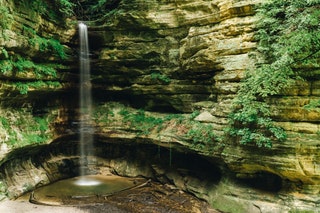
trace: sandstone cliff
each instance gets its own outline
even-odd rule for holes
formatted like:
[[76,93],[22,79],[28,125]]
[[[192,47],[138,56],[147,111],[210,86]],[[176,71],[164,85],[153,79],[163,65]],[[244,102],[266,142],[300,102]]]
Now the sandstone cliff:
[[[97,111],[104,113],[109,109],[116,116],[108,120],[96,119],[97,134],[114,139],[136,141],[148,141],[165,146],[183,147],[195,151],[218,165],[234,183],[223,182],[207,192],[189,183],[181,187],[206,199],[213,205],[225,211],[234,211],[218,203],[239,203],[247,210],[267,212],[266,208],[273,205],[275,211],[292,211],[302,209],[316,209],[319,205],[318,195],[320,182],[319,147],[320,113],[315,110],[309,111],[303,108],[311,100],[319,98],[319,71],[315,71],[306,81],[298,82],[282,94],[270,99],[274,118],[279,126],[285,129],[289,137],[285,142],[275,143],[271,149],[267,149],[240,145],[237,142],[223,138],[233,100],[246,70],[255,66],[255,61],[249,56],[255,53],[257,42],[255,38],[255,23],[260,20],[254,15],[256,6],[264,0],[223,0],[172,1],[156,0],[149,1],[135,0],[114,1],[110,11],[96,16],[88,22],[92,62],[93,87]],[[7,6],[13,18],[12,27],[4,30],[10,39],[0,38],[0,47],[5,48],[12,56],[17,54],[42,63],[60,63],[67,67],[59,69],[55,80],[61,83],[60,90],[36,89],[24,96],[12,91],[14,81],[34,79],[32,76],[1,73],[1,102],[8,101],[12,107],[16,100],[37,107],[36,112],[43,111],[54,117],[49,129],[52,135],[46,142],[50,143],[52,139],[71,133],[74,127],[70,123],[77,120],[76,98],[71,98],[76,92],[71,89],[76,83],[75,56],[66,61],[40,53],[38,47],[30,45],[27,38],[23,33],[23,25],[33,29],[40,35],[47,38],[55,37],[68,48],[71,55],[76,55],[76,22],[68,21],[63,24],[57,24],[10,1],[0,1]],[[193,128],[184,123],[167,122],[165,127],[158,131],[147,132],[142,136],[136,133],[136,127],[129,125],[127,120],[123,120],[118,107],[104,107],[109,100],[124,102],[134,107],[155,112],[149,115],[162,118],[171,113],[185,113],[200,112],[193,120],[211,128],[217,138],[210,145],[210,149],[192,146],[190,135],[183,133]],[[246,183],[257,182],[279,186],[274,194],[263,199],[264,193],[257,195],[252,191],[253,196],[257,196],[258,200],[244,193],[244,189],[232,189],[233,184],[237,185],[239,180]],[[54,101],[47,100],[47,94],[53,97]],[[4,103],[3,112],[8,107]],[[131,114],[137,112],[130,109]]]

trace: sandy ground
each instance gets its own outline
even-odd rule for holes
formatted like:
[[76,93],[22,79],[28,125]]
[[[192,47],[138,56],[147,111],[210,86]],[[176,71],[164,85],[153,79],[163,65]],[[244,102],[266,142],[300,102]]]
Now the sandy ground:
[[41,206],[32,204],[26,201],[3,201],[1,202],[0,203],[0,212],[3,213],[53,213],[79,213],[90,212],[87,210],[82,210],[76,207],[65,207],[45,206]]
[[101,205],[81,206],[75,206],[71,207],[67,206],[48,206],[38,205],[32,204],[27,201],[1,201],[0,204],[0,212],[3,213],[103,213],[101,212],[108,213],[125,213],[128,211],[121,210],[113,206],[105,204]]

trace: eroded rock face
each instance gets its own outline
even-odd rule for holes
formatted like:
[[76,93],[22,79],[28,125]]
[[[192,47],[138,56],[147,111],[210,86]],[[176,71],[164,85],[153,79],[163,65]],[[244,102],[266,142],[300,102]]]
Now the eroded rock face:
[[[194,119],[202,123],[211,124],[215,135],[223,136],[232,102],[245,71],[256,63],[249,56],[254,53],[257,44],[254,38],[256,17],[254,7],[264,0],[164,1],[118,0],[113,12],[105,14],[88,23],[91,52],[94,96],[97,103],[110,100],[125,101],[137,107],[158,111],[188,113],[198,109],[201,113]],[[271,181],[281,182],[280,187],[272,194],[282,198],[276,205],[273,196],[263,199],[257,191],[251,194],[259,197],[262,201],[250,202],[253,198],[235,182],[229,185],[228,181],[211,189],[201,188],[198,180],[188,180],[191,185],[185,185],[185,180],[170,178],[176,185],[206,199],[213,205],[225,211],[236,212],[236,208],[246,211],[268,212],[267,207],[280,212],[292,210],[315,209],[319,207],[318,195],[320,182],[319,149],[320,112],[307,110],[303,108],[308,102],[319,98],[319,71],[314,71],[312,75],[302,82],[298,82],[282,94],[269,100],[272,107],[273,116],[289,135],[287,142],[274,144],[273,148],[267,150],[248,146],[240,146],[236,141],[228,140],[215,142],[210,151],[203,152],[197,149],[198,153],[218,163],[221,168],[228,171],[224,175],[236,176],[233,180],[248,182],[261,181],[260,176],[270,177],[267,184],[279,186]],[[1,96],[4,103],[26,102],[32,107],[37,106],[37,112],[56,112],[49,130],[54,138],[74,132],[77,124],[77,93],[73,91],[65,92],[70,84],[75,84],[77,76],[69,73],[76,72],[62,68],[57,79],[63,83],[62,92],[45,88],[39,89],[27,96],[21,96],[12,90],[12,85],[6,80],[31,79],[35,77],[24,74],[17,76],[1,74]],[[9,1],[0,1],[9,7],[14,17],[14,27],[10,30],[6,30],[10,40],[0,39],[0,45],[11,51],[26,55],[34,59],[39,58],[56,63],[60,60],[39,53],[37,47],[30,46],[22,31],[24,25],[35,29],[44,36],[59,38],[61,42],[72,47],[75,43],[76,26],[72,24],[65,26],[56,25],[40,16],[30,18],[30,11],[18,7]],[[196,149],[190,145],[190,138],[184,136],[185,126],[171,123],[159,132],[154,131],[142,136],[138,134],[135,128],[120,120],[96,122],[96,132],[112,140],[121,140],[130,138],[132,142],[161,144],[161,146],[172,146],[176,149],[183,147],[187,150]],[[31,185],[37,185],[37,177],[46,180],[43,171],[23,165],[18,168],[14,162],[11,167],[23,173],[26,168],[35,175],[29,177],[35,178]],[[113,165],[119,173],[134,175],[135,169],[126,168],[120,161]],[[5,156],[9,148],[2,144],[0,153]],[[221,202],[235,204],[227,209]],[[63,178],[58,170],[54,179]],[[19,182],[12,179],[12,187]],[[171,129],[178,129],[177,133],[172,133]],[[159,174],[167,173],[158,169]],[[5,134],[0,134],[1,138],[6,138]],[[55,166],[47,170],[54,170]]]
[[234,94],[237,90],[237,83],[243,76],[243,71],[251,66],[252,62],[249,58],[249,52],[255,48],[256,42],[253,37],[254,31],[254,5],[260,1],[177,1],[171,2],[151,1],[147,4],[139,1],[121,1],[115,14],[107,15],[96,22],[91,23],[92,46],[98,59],[93,68],[95,74],[106,77],[96,79],[95,85],[103,84],[100,89],[105,90],[111,94],[120,94],[129,99],[132,103],[141,104],[150,109],[160,109],[165,107],[184,112],[191,112],[193,103],[205,100],[225,99],[226,94]]
[[[147,108],[167,109],[165,106],[181,112],[190,112],[197,109],[202,112],[197,119],[203,122],[208,122],[213,124],[214,131],[218,136],[226,126],[232,100],[246,69],[254,66],[255,61],[248,56],[254,53],[257,44],[254,38],[256,17],[254,9],[255,5],[264,1],[177,1],[173,2],[153,1],[142,6],[140,1],[120,1],[117,13],[107,15],[96,22],[92,22],[91,31],[93,38],[99,38],[100,46],[93,44],[98,60],[94,65],[95,73],[108,77],[94,81],[103,90],[111,94],[117,94],[121,95],[137,105],[142,104]],[[314,185],[319,185],[318,145],[319,117],[319,112],[306,110],[302,107],[312,99],[317,98],[317,82],[318,76],[316,72],[313,77],[304,82],[298,82],[280,96],[270,99],[274,118],[288,131],[289,138],[285,143],[277,144],[270,150],[264,150],[256,151],[255,148],[235,146],[234,142],[225,142],[227,145],[219,155],[235,172],[252,174],[261,171],[265,171],[276,174],[291,181]],[[139,11],[134,8],[141,7]]]

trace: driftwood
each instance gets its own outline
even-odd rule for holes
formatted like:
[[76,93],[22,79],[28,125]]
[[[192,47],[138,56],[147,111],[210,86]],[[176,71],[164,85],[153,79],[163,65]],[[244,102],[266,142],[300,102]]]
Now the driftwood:
[[33,204],[39,205],[50,206],[59,206],[59,204],[50,204],[38,201],[35,197],[34,195],[34,191],[32,191],[29,198],[29,202]]
[[146,186],[151,183],[151,179],[150,179],[145,182],[136,186],[135,186],[128,188],[112,193],[111,193],[107,195],[101,195],[101,197],[103,197],[105,199],[110,196],[112,196],[125,191],[137,189],[142,187]]

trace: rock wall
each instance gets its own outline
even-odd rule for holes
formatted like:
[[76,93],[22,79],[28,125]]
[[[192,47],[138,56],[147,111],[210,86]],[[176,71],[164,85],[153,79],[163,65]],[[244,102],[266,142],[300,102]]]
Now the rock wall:
[[[19,1],[9,0],[0,0],[1,5],[2,19],[0,27],[0,62],[1,67],[0,71],[1,93],[0,91],[1,106],[8,107],[23,107],[39,105],[44,108],[48,103],[52,105],[56,101],[55,97],[59,96],[63,90],[70,87],[75,80],[70,77],[70,70],[72,70],[74,59],[77,55],[72,43],[76,33],[77,21],[70,18],[57,17],[53,19],[57,13],[53,12],[49,14],[48,10],[38,1],[34,2],[26,0]],[[52,99],[48,100],[48,94]]]
[[[107,77],[98,78],[94,81],[96,86],[110,94],[122,97],[136,106],[165,111],[169,109],[181,112],[191,112],[199,109],[201,113],[195,120],[212,124],[215,135],[221,135],[227,124],[227,117],[230,112],[231,104],[246,69],[253,67],[255,62],[249,55],[254,54],[257,43],[254,37],[255,29],[255,24],[258,20],[255,14],[255,5],[264,1],[227,1],[202,1],[151,1],[147,5],[139,1],[121,1],[115,14],[107,14],[102,18],[93,23],[90,30],[94,39],[99,41],[99,46],[92,41],[97,61],[93,68],[97,74]],[[274,144],[273,148],[268,150],[247,146],[241,146],[232,141],[224,141],[216,146],[213,152],[205,155],[222,160],[236,175],[240,179],[248,180],[262,173],[273,174],[281,178],[285,186],[286,182],[295,183],[286,190],[289,195],[294,190],[307,200],[306,194],[311,195],[310,203],[315,202],[319,189],[320,178],[319,155],[319,111],[306,111],[303,107],[312,100],[319,98],[318,87],[319,71],[314,71],[312,75],[303,82],[298,82],[289,89],[279,96],[270,98],[274,119],[287,131],[289,136],[287,141]],[[300,199],[293,194],[294,199]],[[296,205],[297,210],[300,204]]]
[[106,15],[95,23],[90,23],[91,29],[92,46],[98,59],[93,70],[102,78],[96,77],[95,86],[102,82],[101,88],[112,94],[120,94],[129,99],[134,103],[138,102],[150,109],[171,109],[182,112],[192,112],[194,103],[202,101],[217,101],[221,104],[237,91],[237,83],[242,77],[244,72],[252,63],[249,57],[249,52],[255,48],[256,44],[254,37],[254,5],[260,1],[151,1],[146,4],[140,1],[121,1],[117,12]]
[[[255,62],[250,55],[255,53],[257,42],[254,37],[256,21],[255,7],[264,0],[203,0],[191,1],[149,0],[121,0],[116,2],[111,11],[95,16],[94,20],[88,21],[92,64],[92,74],[93,90],[97,111],[100,104],[112,100],[124,102],[138,108],[169,113],[191,113],[196,110],[201,111],[195,120],[203,124],[212,126],[212,130],[216,136],[223,136],[232,102],[238,89],[240,80],[244,77],[245,70],[254,66]],[[320,182],[319,147],[320,113],[316,111],[308,111],[302,107],[319,97],[319,71],[315,70],[312,75],[302,82],[298,82],[282,94],[270,99],[274,118],[287,132],[289,136],[287,141],[274,144],[272,149],[243,146],[232,140],[215,141],[208,151],[190,146],[190,137],[185,137],[186,127],[177,123],[169,123],[159,132],[153,131],[142,136],[125,120],[109,119],[108,121],[98,120],[96,124],[97,133],[116,139],[131,138],[142,143],[146,141],[177,148],[181,145],[215,162],[234,181],[231,185],[227,180],[222,186],[202,193],[195,193],[200,197],[207,193],[204,197],[213,205],[222,210],[236,212],[218,203],[227,202],[241,203],[246,211],[257,203],[250,202],[253,198],[246,194],[244,190],[232,190],[238,181],[253,182],[271,176],[270,181],[281,179],[281,188],[271,195],[278,196],[285,207],[283,211],[306,209],[315,209],[319,207],[318,195]],[[35,61],[39,60],[49,63],[61,63],[65,66],[60,68],[56,80],[63,84],[59,89],[47,87],[34,89],[26,95],[22,95],[17,92],[13,83],[19,79],[30,80],[35,76],[17,75],[1,73],[1,102],[11,106],[27,104],[36,112],[56,114],[49,129],[53,133],[51,139],[76,131],[77,111],[77,96],[75,91],[69,88],[76,87],[77,80],[76,71],[76,24],[71,19],[60,25],[11,1],[0,0],[1,5],[6,5],[13,16],[13,26],[5,30],[10,39],[0,38],[0,47],[4,47],[11,55],[19,54]],[[53,37],[59,39],[67,48],[71,57],[65,61],[39,53],[39,48],[30,45],[27,37],[23,35],[23,25],[33,29],[40,35],[47,38]],[[259,205],[261,212],[268,212],[263,206],[269,206],[276,200],[269,197],[263,200],[262,191]],[[114,114],[120,113],[118,109],[114,109]],[[192,187],[185,190],[196,191]],[[222,196],[214,196],[218,191]],[[5,57],[2,53],[1,60]]]
[[[209,122],[214,124],[215,131],[221,131],[226,125],[231,102],[235,94],[246,69],[254,66],[254,60],[250,58],[250,54],[254,54],[257,43],[254,38],[255,24],[257,20],[254,9],[255,5],[264,1],[204,1],[151,1],[147,5],[139,1],[121,1],[117,12],[108,14],[95,22],[91,23],[92,44],[97,59],[93,66],[94,72],[102,76],[94,81],[96,86],[105,91],[118,95],[125,95],[135,104],[145,103],[145,107],[161,109],[162,106],[169,106],[179,112],[191,112],[197,109],[203,112],[197,119],[203,122]],[[293,151],[295,156],[305,146],[311,146],[312,153],[318,149],[313,144],[318,144],[319,118],[320,114],[316,111],[308,111],[302,108],[311,100],[318,98],[318,72],[314,72],[313,77],[304,82],[298,82],[280,96],[271,98],[270,102],[273,109],[273,116],[288,132],[290,136],[287,142],[275,145],[274,149],[283,150],[285,155]],[[317,183],[319,167],[306,166],[312,170],[304,171],[297,177],[291,177],[287,174],[289,180],[302,179],[303,174],[313,174],[307,183]],[[240,147],[239,153],[234,154],[243,160],[244,148]],[[312,157],[302,164],[312,162],[316,164],[317,155]],[[237,162],[231,155],[226,154],[226,160]],[[280,157],[282,151],[276,151],[277,155],[270,153],[275,158]],[[300,166],[293,162],[291,169],[295,170]],[[262,166],[261,170],[274,171],[266,166]],[[255,160],[249,157],[251,164],[256,164]],[[230,146],[233,151],[238,147]],[[262,151],[267,155],[269,151]],[[94,44],[97,40],[100,45]]]

